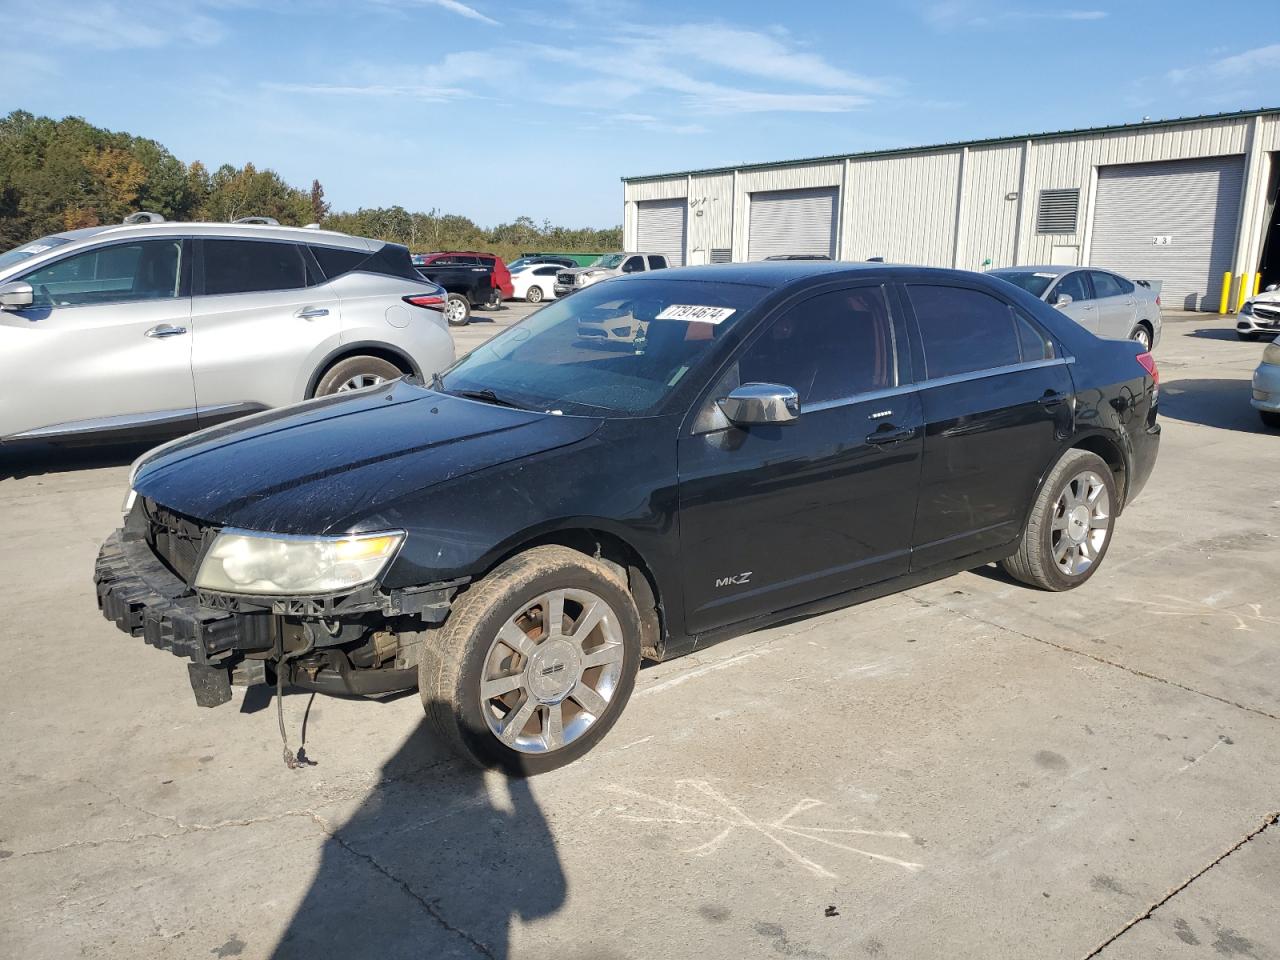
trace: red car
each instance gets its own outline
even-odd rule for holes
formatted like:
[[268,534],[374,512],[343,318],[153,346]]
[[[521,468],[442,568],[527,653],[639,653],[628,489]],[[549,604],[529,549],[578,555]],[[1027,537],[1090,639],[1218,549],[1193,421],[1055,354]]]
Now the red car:
[[500,299],[510,299],[515,295],[510,272],[502,258],[493,254],[470,251],[452,251],[431,253],[413,256],[414,267],[420,267],[429,265],[446,266],[467,266],[471,265],[489,267],[492,272],[492,286],[500,293]]

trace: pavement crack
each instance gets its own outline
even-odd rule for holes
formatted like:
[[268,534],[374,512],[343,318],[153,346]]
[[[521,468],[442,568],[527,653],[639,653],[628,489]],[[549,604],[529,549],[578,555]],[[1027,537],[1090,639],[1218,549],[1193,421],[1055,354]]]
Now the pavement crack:
[[372,855],[361,852],[340,836],[323,817],[313,813],[312,818],[324,833],[345,851],[369,864],[375,870],[396,885],[409,897],[421,906],[424,912],[444,929],[458,937],[474,949],[478,954],[491,960],[500,960],[487,946],[473,937],[464,930],[451,924],[440,911],[437,904],[419,894],[404,880],[400,878]]
[[171,820],[181,828],[170,832],[150,832],[118,837],[108,837],[91,840],[74,840],[48,847],[18,853],[4,862],[9,863],[28,858],[56,853],[64,850],[92,848],[114,845],[122,845],[151,840],[166,840],[203,832],[215,832],[230,828],[238,828],[300,817],[315,819],[314,813],[309,810],[292,810],[280,813],[251,818],[230,819],[211,824],[182,824],[174,818],[161,818]]
[[1135,917],[1083,958],[1083,960],[1093,960],[1101,955],[1107,948],[1140,923],[1151,918],[1156,911],[1185,890],[1201,877],[1280,821],[1280,810],[1266,815],[1259,826],[1239,840],[1211,862],[1168,891],[1163,897],[1153,903],[1141,914]]
[[1268,719],[1280,721],[1280,715],[1192,687],[1183,683],[1114,661],[1096,654],[1037,636],[953,607],[908,594],[915,603],[927,608],[937,607],[974,622],[1042,644],[1071,655],[1085,658],[1100,664],[1115,668],[1138,677],[1171,686]]

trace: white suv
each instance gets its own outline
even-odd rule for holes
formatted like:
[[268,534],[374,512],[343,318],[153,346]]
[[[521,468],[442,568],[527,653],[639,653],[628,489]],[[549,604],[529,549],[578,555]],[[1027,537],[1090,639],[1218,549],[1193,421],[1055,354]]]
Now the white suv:
[[0,412],[0,443],[25,439],[55,442],[145,439],[154,434],[177,433],[251,412],[379,383],[406,374],[429,377],[453,363],[454,347],[443,316],[444,290],[415,273],[405,247],[327,231],[283,227],[265,218],[233,224],[156,222],[161,218],[149,214],[149,222],[76,230],[46,237],[0,254],[0,382],[6,386]]
[[553,289],[556,296],[561,297],[605,279],[617,276],[666,268],[668,264],[664,255],[650,253],[610,253],[600,257],[593,263],[586,267],[563,269],[557,273]]

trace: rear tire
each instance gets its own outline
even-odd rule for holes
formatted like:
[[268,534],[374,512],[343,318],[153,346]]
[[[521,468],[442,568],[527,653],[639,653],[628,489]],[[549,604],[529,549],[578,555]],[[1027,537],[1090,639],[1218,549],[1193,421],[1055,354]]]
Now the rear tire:
[[1259,415],[1262,422],[1266,427],[1273,429],[1280,429],[1280,413],[1265,411],[1259,411]]
[[465,296],[451,292],[447,297],[445,308],[445,316],[449,326],[464,326],[469,324],[471,315],[471,305]]
[[376,386],[404,375],[404,371],[392,363],[384,359],[369,355],[359,355],[344,359],[330,367],[321,377],[317,384],[314,395],[318,397]]
[[529,304],[535,304],[541,302],[544,296],[541,287],[535,284],[530,286],[527,291],[525,299]]
[[426,636],[419,668],[419,689],[427,715],[445,742],[459,755],[479,765],[521,776],[546,772],[574,761],[596,745],[618,719],[633,689],[641,655],[641,627],[638,611],[623,576],[601,561],[562,546],[540,546],[515,555],[472,586],[456,600],[444,626]]
[[1064,591],[1080,586],[1096,572],[1110,544],[1118,498],[1114,477],[1108,465],[1097,455],[1085,450],[1073,449],[1066,452],[1050,472],[1036,500],[1016,553],[1000,563],[1006,573],[1023,583],[1050,591]]
[[1153,335],[1151,331],[1144,323],[1141,323],[1131,332],[1130,339],[1140,344],[1144,351],[1151,351]]

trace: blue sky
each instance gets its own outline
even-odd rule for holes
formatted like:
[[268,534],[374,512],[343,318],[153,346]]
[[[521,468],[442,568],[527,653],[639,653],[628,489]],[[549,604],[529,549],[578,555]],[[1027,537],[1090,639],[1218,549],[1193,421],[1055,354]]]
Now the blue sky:
[[0,57],[0,113],[19,108],[53,116],[80,115],[95,124],[156,138],[185,160],[270,166],[300,187],[319,177],[336,208],[394,204],[464,214],[487,226],[524,214],[570,226],[617,224],[622,219],[619,176],[957,140],[1280,105],[1280,27],[1273,2],[1205,2],[1039,4],[989,0],[817,3],[711,0],[696,5],[610,0],[515,4],[482,0],[2,0],[6,52]]

